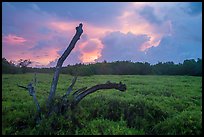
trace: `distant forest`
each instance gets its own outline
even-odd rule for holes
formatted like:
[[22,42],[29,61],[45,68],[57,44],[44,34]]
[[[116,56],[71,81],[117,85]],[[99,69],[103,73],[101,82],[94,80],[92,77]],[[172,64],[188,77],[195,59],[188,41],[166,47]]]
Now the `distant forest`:
[[[184,62],[182,63],[176,64],[173,62],[158,62],[158,63],[154,65],[150,65],[149,63],[145,62],[144,63],[140,62],[123,61],[109,62],[104,61],[99,63],[100,62],[93,64],[81,64],[81,63],[73,65],[69,65],[61,69],[61,73],[64,74],[76,75],[80,76],[101,75],[183,75],[198,76],[202,76],[202,59],[198,58],[197,61],[193,59],[188,60],[184,60]],[[13,63],[8,61],[4,58],[2,58],[2,73],[5,74],[11,74],[32,73],[54,73],[54,68],[38,68],[24,67],[17,65],[13,64]]]

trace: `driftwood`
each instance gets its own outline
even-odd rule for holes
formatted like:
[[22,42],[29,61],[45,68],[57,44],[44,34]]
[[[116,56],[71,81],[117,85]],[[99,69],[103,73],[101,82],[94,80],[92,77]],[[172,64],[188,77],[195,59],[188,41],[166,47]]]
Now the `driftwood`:
[[[115,89],[121,91],[125,91],[126,89],[126,85],[121,83],[122,82],[117,83],[107,82],[104,84],[100,84],[93,86],[89,88],[85,87],[77,90],[72,94],[73,100],[68,100],[68,97],[73,90],[73,87],[76,82],[77,78],[76,75],[72,80],[72,81],[65,94],[60,98],[60,102],[59,102],[56,104],[54,103],[55,95],[56,90],[60,72],[63,63],[75,46],[76,42],[80,39],[80,37],[83,32],[82,27],[83,25],[80,23],[78,27],[76,27],[76,33],[71,41],[71,42],[65,51],[62,55],[58,60],[55,70],[52,82],[48,99],[46,103],[46,107],[48,111],[47,116],[54,112],[58,114],[62,114],[67,111],[66,110],[70,109],[74,109],[79,102],[85,97],[90,94],[95,92],[99,90],[104,91],[104,89]],[[41,119],[41,111],[40,106],[38,102],[36,97],[34,88],[32,85],[32,83],[29,83],[27,87],[26,87],[19,85],[17,86],[27,90],[28,90],[29,94],[34,97],[33,98],[37,108],[38,113],[37,117],[38,121],[38,124]],[[36,76],[35,74],[34,84],[36,84]]]

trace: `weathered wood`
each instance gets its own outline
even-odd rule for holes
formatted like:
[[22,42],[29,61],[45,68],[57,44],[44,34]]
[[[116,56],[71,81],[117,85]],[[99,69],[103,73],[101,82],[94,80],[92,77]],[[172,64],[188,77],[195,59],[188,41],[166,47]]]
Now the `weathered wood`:
[[84,88],[81,88],[74,92],[72,95],[75,97],[80,93],[87,89],[87,87],[82,87]]
[[28,90],[28,88],[17,84],[17,86],[22,88]]
[[49,96],[47,102],[47,107],[49,110],[52,101],[55,95],[55,93],[59,77],[59,75],[61,68],[63,64],[63,63],[67,57],[73,49],[74,48],[76,43],[80,38],[80,37],[83,32],[82,26],[83,26],[81,22],[77,28],[76,26],[76,33],[73,38],[71,42],[68,47],[63,54],[58,60],[54,74],[52,82]]
[[28,91],[30,95],[31,96],[32,96],[34,101],[36,105],[37,111],[38,112],[37,115],[37,122],[38,124],[41,119],[41,109],[39,104],[37,100],[37,96],[36,98],[34,87],[33,88],[32,83],[30,83],[26,86],[28,87],[26,87],[19,85],[17,86],[23,88],[27,90],[28,90]]
[[74,101],[72,105],[72,107],[76,105],[86,96],[99,90],[104,89],[116,89],[121,91],[125,91],[126,89],[126,85],[121,83],[122,82],[118,83],[114,83],[108,82],[104,84],[99,84],[87,89],[79,94],[79,95],[76,96]]
[[66,94],[61,98],[66,98],[71,92],[73,89],[73,87],[77,79],[77,76],[75,76],[72,80],[72,82],[70,86],[68,88]]

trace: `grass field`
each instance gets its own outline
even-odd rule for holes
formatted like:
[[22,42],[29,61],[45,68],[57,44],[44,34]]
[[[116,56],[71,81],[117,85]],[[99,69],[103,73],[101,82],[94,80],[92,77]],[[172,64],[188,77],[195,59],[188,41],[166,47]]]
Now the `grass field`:
[[[64,115],[57,116],[53,115],[48,119],[43,119],[40,125],[34,125],[34,117],[36,110],[36,108],[32,98],[27,91],[17,87],[17,84],[27,86],[28,83],[32,81],[34,74],[20,74],[16,75],[8,74],[3,74],[2,79],[2,134],[52,134],[65,135],[72,134],[76,135],[85,134],[89,135],[94,134],[114,135],[119,134],[123,135],[132,134],[136,135],[139,134],[172,134],[202,134],[202,77],[182,76],[150,76],[128,75],[103,75],[79,77],[74,87],[74,90],[87,86],[88,87],[101,83],[105,83],[106,81],[117,82],[121,81],[126,84],[127,88],[126,92],[122,92],[115,90],[105,90],[104,92],[98,91],[84,98],[78,105],[74,111],[69,111]],[[43,107],[48,97],[51,84],[52,76],[51,74],[37,74],[37,79],[36,94],[41,107]],[[60,74],[57,90],[56,94],[61,96],[64,94],[71,82],[73,76]]]

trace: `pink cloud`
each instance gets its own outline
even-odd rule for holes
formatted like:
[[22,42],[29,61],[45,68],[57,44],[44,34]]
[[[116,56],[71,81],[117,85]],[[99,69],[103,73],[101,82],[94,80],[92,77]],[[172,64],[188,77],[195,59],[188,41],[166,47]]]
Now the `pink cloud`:
[[36,66],[43,65],[45,66],[50,63],[50,61],[54,60],[58,58],[59,58],[59,54],[57,53],[58,49],[50,48],[52,49],[45,50],[47,51],[42,50],[34,51],[27,52],[27,50],[18,50],[4,49],[4,52],[9,52],[10,54],[5,57],[9,60],[18,61],[20,59],[29,59],[34,62],[34,63],[29,66],[36,67],[34,66],[38,65]]
[[42,65],[46,65],[50,63],[50,61],[54,60],[58,58],[59,58],[59,54],[56,52],[60,49],[54,48],[52,48],[45,51],[46,50],[39,50],[37,54],[38,56],[39,54],[39,59],[38,57],[37,59],[35,54],[30,55],[30,57],[31,59],[36,61],[40,63]]
[[[31,19],[23,25],[24,29],[22,29],[21,33],[26,35],[26,39],[20,36],[10,35],[3,37],[3,41],[7,44],[11,43],[14,44],[18,43],[23,44],[29,40],[29,45],[27,42],[25,49],[18,49],[18,52],[6,50],[7,54],[11,57],[16,59],[21,57],[28,58],[44,65],[48,64],[52,61],[57,59],[60,55],[58,51],[62,51],[66,49],[67,45],[71,40],[76,31],[75,28],[80,22],[78,21],[66,21],[62,20],[51,14],[46,13],[39,16],[38,12],[32,11],[21,14],[28,16],[32,16],[36,19],[40,18],[41,22],[36,22]],[[141,51],[151,47],[153,44],[157,46],[162,34],[155,33],[154,27],[146,22],[134,12],[134,8],[126,11],[118,18],[117,24],[113,28],[109,27],[102,27],[96,26],[88,22],[81,22],[85,25],[83,27],[84,33],[82,34],[87,36],[86,40],[80,39],[77,44],[73,51],[77,53],[76,57],[80,58],[80,61],[84,63],[93,62],[101,57],[101,52],[104,46],[101,42],[101,39],[106,36],[108,32],[120,31],[124,33],[132,32],[134,34],[147,34],[151,37],[149,41],[141,45]],[[39,30],[44,27],[47,33],[41,33]],[[20,52],[24,52],[26,54],[20,54]],[[31,48],[36,50],[28,50]],[[47,56],[43,56],[46,54]],[[38,56],[38,58],[35,57]]]
[[69,22],[57,21],[53,21],[48,23],[48,27],[49,27],[55,30],[60,31],[67,31],[65,32],[73,30],[73,26],[76,26],[75,22]]
[[[170,10],[173,5],[177,5],[177,3],[173,4],[171,2],[170,6],[167,6],[166,3],[157,3],[139,2],[133,2],[135,3],[130,3],[126,10],[124,10],[122,14],[117,18],[118,20],[119,25],[117,25],[119,30],[124,33],[126,33],[130,32],[134,34],[144,34],[149,36],[150,38],[150,40],[142,45],[140,47],[140,51],[144,51],[152,47],[152,46],[157,47],[160,43],[161,39],[165,36],[171,35],[172,33],[172,24],[170,19],[166,19],[165,16],[166,10]],[[141,12],[146,6],[151,6],[153,10],[154,13],[150,13],[157,19],[154,20],[158,20],[161,21],[160,24],[155,24],[151,22],[146,20],[144,16],[140,14]]]
[[[75,27],[81,22],[77,21],[68,21],[70,22],[64,21],[59,21],[61,20],[54,19],[53,21],[49,22],[47,22],[47,27],[52,30],[57,32],[58,34],[63,35],[68,35],[69,33],[69,36],[73,36],[75,33]],[[113,30],[112,28],[105,27],[107,28],[102,27],[98,27],[91,24],[87,22],[83,22],[82,21],[83,25],[84,34],[86,34],[91,38],[96,38],[98,39],[104,36],[105,36],[106,32],[114,31]]]
[[[79,59],[84,63],[88,63],[93,62],[101,56],[101,51],[103,47],[103,44],[102,44],[100,39],[105,36],[107,32],[110,32],[114,30],[110,28],[105,28],[97,27],[86,22],[81,22],[84,24],[83,28],[84,32],[82,35],[81,39],[78,41],[76,47],[72,50],[79,53]],[[79,23],[80,22],[71,21],[73,22],[58,21],[56,20],[47,24],[49,28],[58,32],[58,34],[62,36],[63,37],[69,34],[69,36],[70,40],[67,41],[70,41],[75,33],[75,28]],[[85,38],[83,40],[83,34]]]
[[[140,45],[140,51],[144,51],[149,48],[153,46],[158,46],[164,34],[165,33],[161,31],[162,29],[158,30],[157,27],[151,24],[146,21],[135,12],[136,11],[125,11],[119,18],[118,16],[118,21],[119,19],[121,24],[122,23],[120,30],[121,32],[126,33],[130,32],[137,35],[142,34],[148,35],[150,38],[150,40],[149,41],[144,43],[145,44]],[[162,24],[160,27],[164,30],[166,30],[166,24]],[[142,6],[143,4],[139,5]]]
[[100,40],[96,39],[89,39],[89,40],[83,43],[79,46],[79,50],[81,53],[80,60],[84,63],[90,63],[95,62],[95,60],[99,58],[100,56],[101,58],[101,53],[103,46]]
[[3,42],[4,42],[10,45],[18,45],[23,43],[27,41],[25,38],[18,36],[10,34],[6,36],[3,36]]

